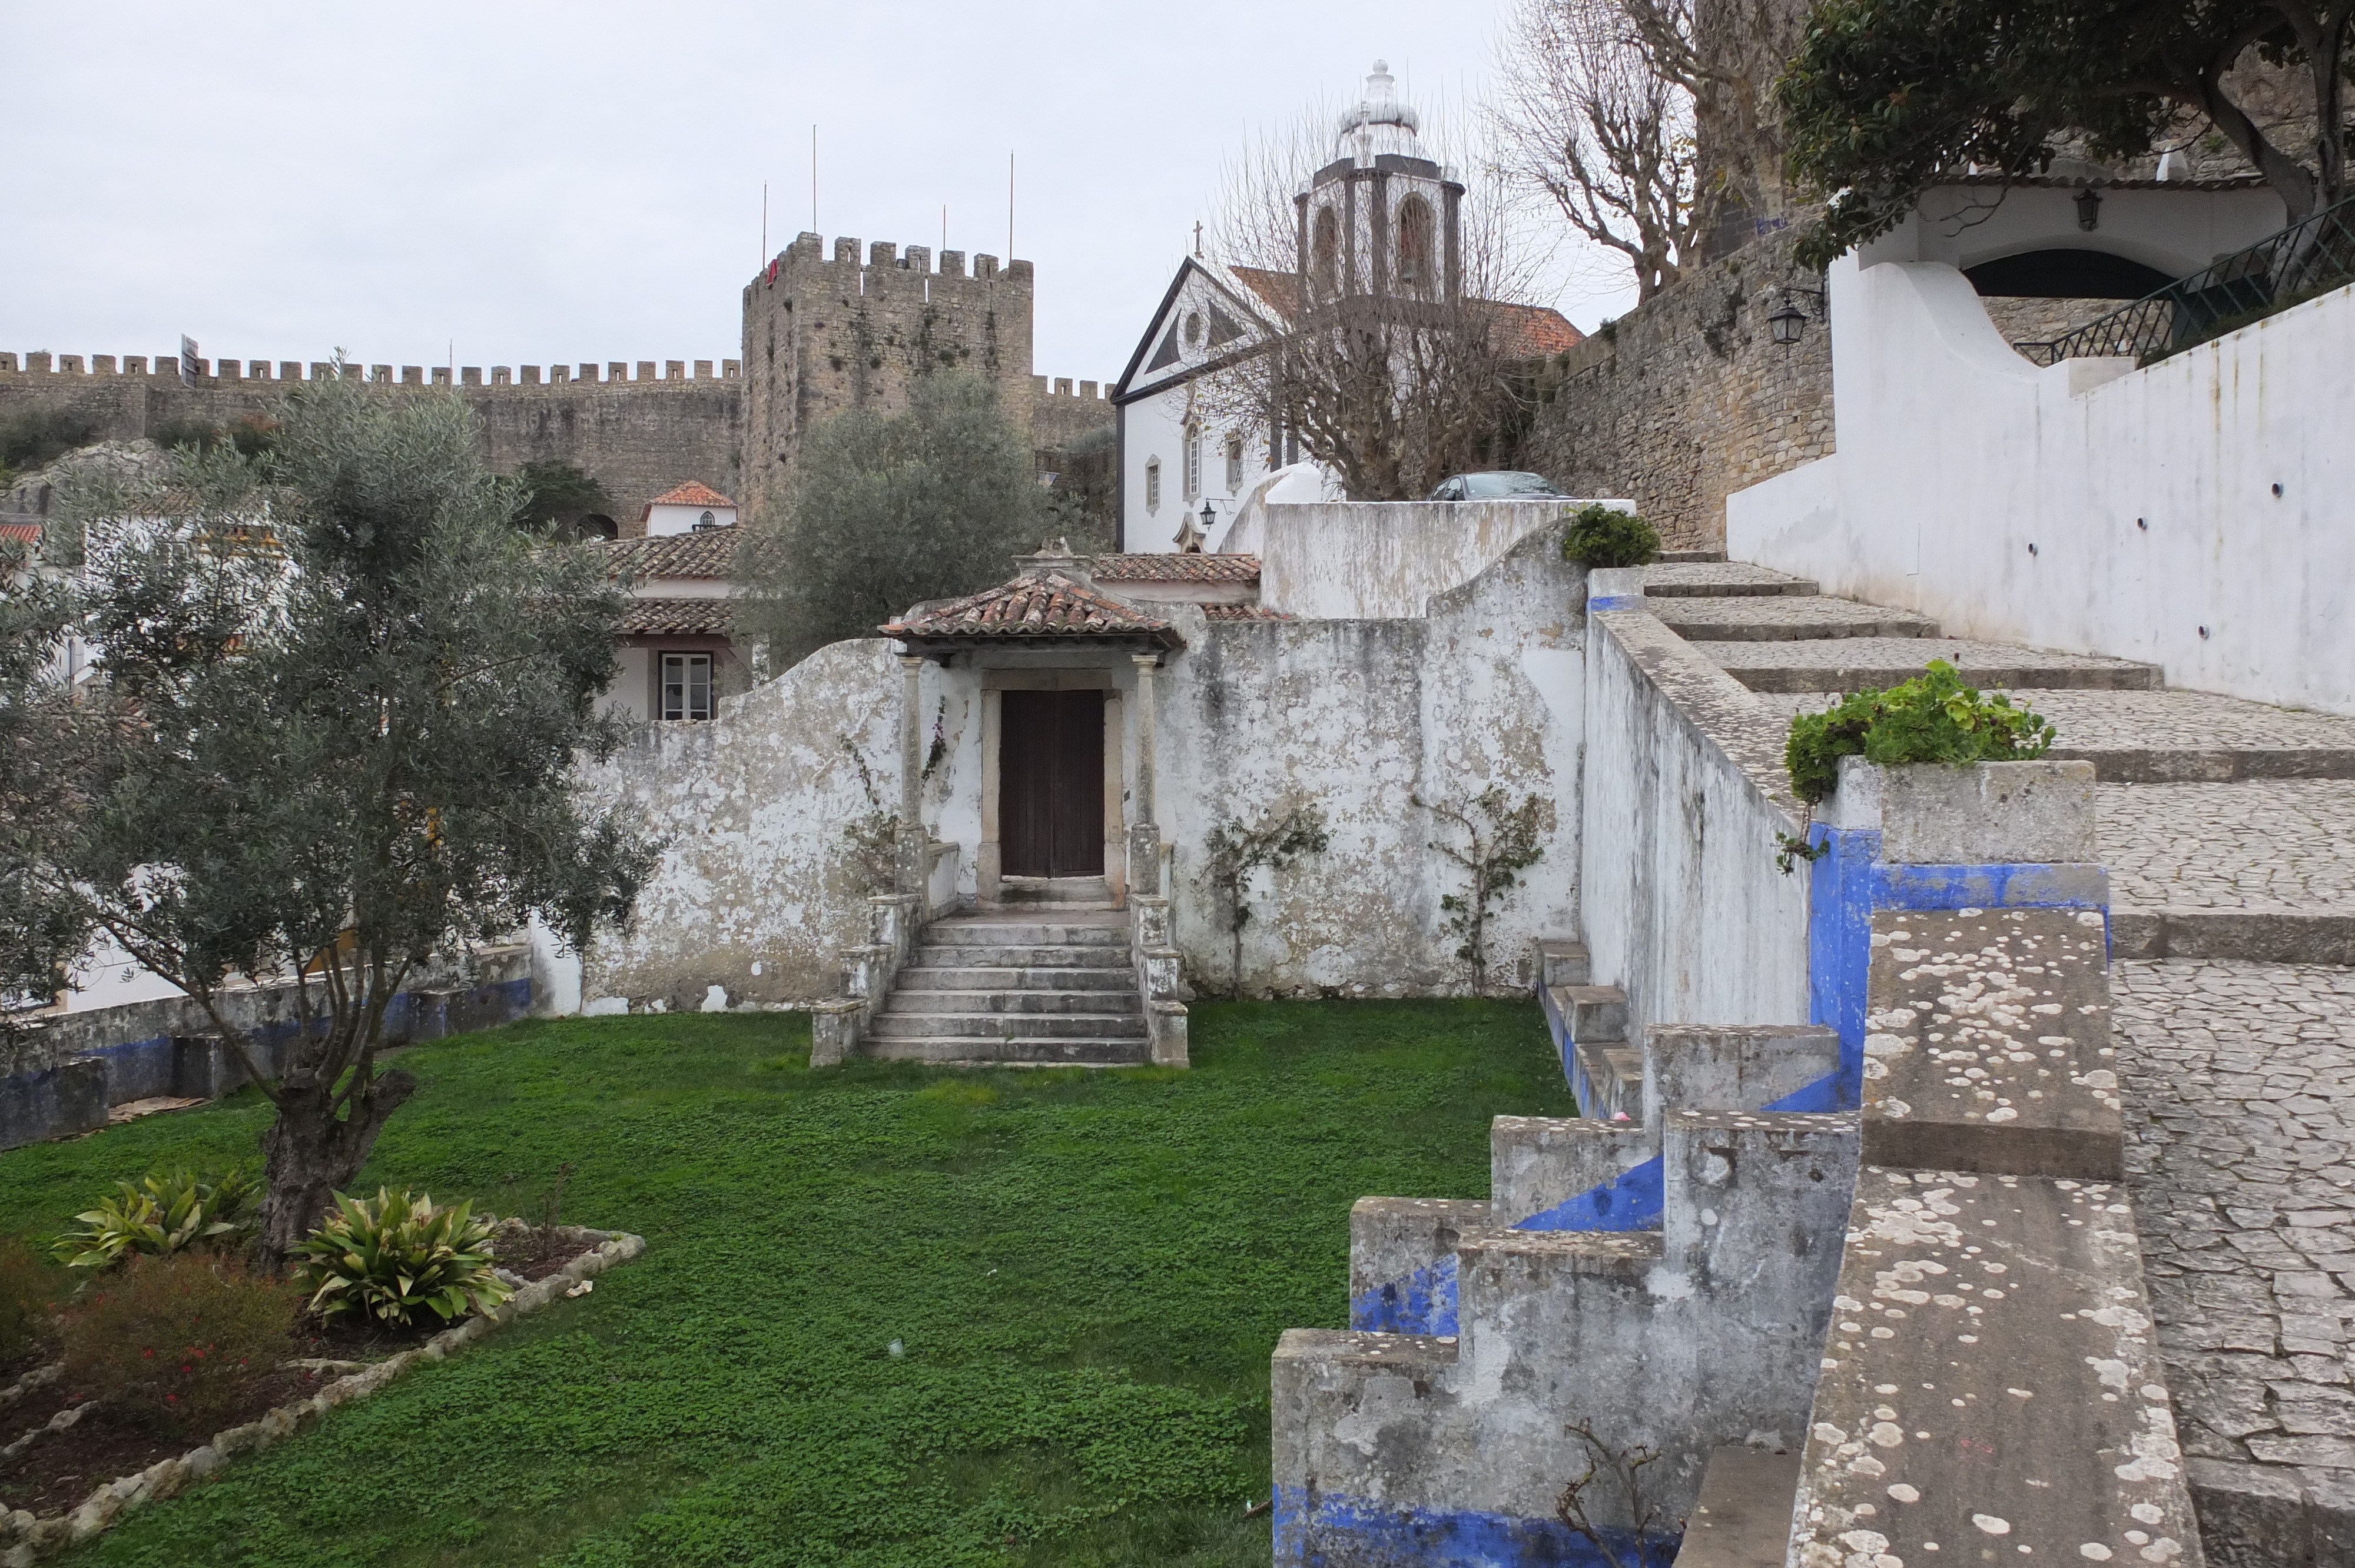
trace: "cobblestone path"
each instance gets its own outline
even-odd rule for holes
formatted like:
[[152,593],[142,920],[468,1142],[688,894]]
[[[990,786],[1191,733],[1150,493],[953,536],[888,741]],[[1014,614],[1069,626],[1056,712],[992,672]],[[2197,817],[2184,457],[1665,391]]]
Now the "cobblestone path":
[[2258,1497],[2280,1497],[2292,1471],[2312,1505],[2355,1511],[2355,969],[2243,961],[2122,960],[2113,971],[2129,1132],[2127,1157],[2150,1289],[2187,1452],[2199,1460],[2194,1481]]
[[2355,909],[2355,779],[2263,779],[2227,783],[2098,785],[2101,853],[2112,877],[2112,900],[2120,906],[2281,908],[2317,912]]

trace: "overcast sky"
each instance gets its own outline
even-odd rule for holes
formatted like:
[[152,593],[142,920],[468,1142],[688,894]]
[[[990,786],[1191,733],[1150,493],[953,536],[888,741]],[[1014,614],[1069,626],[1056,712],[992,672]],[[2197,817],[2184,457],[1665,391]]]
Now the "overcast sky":
[[[1497,7],[1385,0],[1195,0],[1177,6],[1086,0],[612,4],[431,3],[372,5],[0,0],[5,198],[0,198],[0,350],[160,355],[187,332],[208,357],[313,360],[339,345],[365,363],[462,365],[735,357],[741,287],[762,262],[762,183],[772,252],[811,226],[810,126],[818,126],[817,228],[826,235],[941,246],[974,252],[1006,253],[1007,155],[1016,156],[1014,252],[1038,266],[1035,371],[1107,381],[1118,374],[1218,188],[1221,164],[1252,131],[1285,122],[1309,101],[1354,99],[1370,59],[1384,56],[1418,102],[1470,102],[1483,87]],[[1633,299],[1566,285],[1556,303],[1583,328]]]

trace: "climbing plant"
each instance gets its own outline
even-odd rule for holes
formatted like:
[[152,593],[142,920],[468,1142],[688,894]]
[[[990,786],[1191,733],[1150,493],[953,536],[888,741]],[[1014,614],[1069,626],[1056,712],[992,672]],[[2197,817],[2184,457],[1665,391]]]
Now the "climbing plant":
[[1206,842],[1209,856],[1204,875],[1227,914],[1231,950],[1231,994],[1240,998],[1242,974],[1241,948],[1243,930],[1251,916],[1249,885],[1253,873],[1262,867],[1281,873],[1305,855],[1325,852],[1331,841],[1323,807],[1306,802],[1268,810],[1252,823],[1234,818],[1214,829]]
[[[1796,795],[1811,810],[1837,788],[1839,758],[1857,755],[1882,767],[1936,762],[1959,766],[1983,761],[2030,760],[2044,756],[2057,736],[2052,723],[2002,694],[1988,696],[1963,683],[1953,663],[1932,659],[1923,675],[1888,689],[1856,693],[1824,712],[1795,715],[1786,743],[1785,762]],[[1787,874],[1797,859],[1817,860],[1823,851],[1807,846],[1805,828],[1797,838],[1779,833],[1777,864]]]
[[1440,906],[1447,915],[1446,928],[1462,939],[1455,956],[1470,965],[1476,994],[1487,994],[1487,927],[1493,906],[1521,882],[1518,874],[1543,855],[1542,835],[1550,826],[1552,802],[1532,792],[1514,807],[1502,785],[1492,785],[1465,802],[1454,804],[1412,797],[1413,802],[1455,827],[1465,840],[1464,847],[1433,841],[1429,846],[1465,870],[1468,879],[1464,892],[1444,895]]
[[869,766],[848,735],[838,736],[838,741],[860,779],[868,809],[846,822],[841,834],[846,851],[871,890],[890,892],[897,885],[897,842],[900,821],[900,815],[886,809]]

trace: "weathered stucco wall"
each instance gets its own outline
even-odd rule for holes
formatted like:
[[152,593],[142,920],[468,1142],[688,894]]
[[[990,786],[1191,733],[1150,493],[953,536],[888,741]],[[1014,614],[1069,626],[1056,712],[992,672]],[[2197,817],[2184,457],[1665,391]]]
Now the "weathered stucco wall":
[[[627,748],[591,773],[591,789],[635,806],[667,844],[656,874],[642,895],[626,933],[601,940],[585,959],[582,995],[590,1011],[618,998],[675,1009],[702,1007],[719,985],[727,1005],[808,1003],[839,991],[841,948],[865,940],[868,895],[875,890],[848,834],[870,811],[896,801],[899,788],[897,667],[887,641],[862,639],[825,648],[777,679],[722,703],[719,717],[704,724],[647,725]],[[871,800],[854,756],[866,764],[875,794]]]
[[[1465,873],[1429,846],[1458,839],[1413,798],[1460,806],[1495,784],[1516,804],[1538,795],[1547,849],[1493,913],[1491,985],[1527,986],[1536,938],[1572,931],[1577,900],[1582,637],[1576,570],[1559,558],[1559,524],[1523,539],[1486,572],[1434,599],[1428,618],[1208,623],[1192,606],[1170,607],[1188,646],[1171,657],[1157,680],[1158,821],[1172,850],[1176,931],[1189,984],[1220,994],[1235,988],[1225,910],[1205,878],[1209,834],[1222,823],[1298,803],[1323,807],[1333,842],[1287,872],[1257,878],[1241,986],[1252,994],[1391,995],[1464,992],[1472,981],[1440,899],[1464,888]],[[852,848],[849,828],[899,800],[900,671],[889,642],[836,643],[699,725],[648,726],[631,747],[597,771],[596,788],[636,804],[670,843],[626,935],[604,940],[587,960],[581,993],[588,1009],[805,1004],[837,991],[841,949],[866,940],[867,896],[879,889]],[[984,837],[984,684],[1024,669],[1095,667],[1114,696],[1122,790],[1135,779],[1136,673],[1126,654],[994,654],[988,670],[926,664],[920,683],[925,824],[932,837],[957,844],[959,892],[973,897]]]
[[1234,988],[1225,910],[1204,881],[1209,835],[1220,824],[1306,801],[1325,808],[1333,842],[1282,874],[1260,874],[1243,946],[1242,990],[1252,994],[1391,995],[1464,991],[1471,982],[1439,899],[1462,888],[1465,874],[1429,846],[1445,830],[1414,798],[1460,806],[1495,783],[1517,804],[1532,793],[1545,800],[1546,853],[1497,906],[1488,940],[1492,984],[1527,986],[1536,938],[1570,933],[1576,914],[1579,747],[1583,627],[1574,568],[1560,560],[1558,525],[1524,539],[1485,574],[1434,600],[1427,619],[1212,623],[1200,644],[1174,659],[1164,680],[1160,747],[1164,835],[1174,845],[1174,910],[1189,981],[1218,994]]
[[[1777,871],[1775,834],[1800,832],[1799,809],[1780,767],[1784,733],[1748,693],[1639,607],[1593,614],[1586,665],[1587,765],[1584,784],[1582,920],[1596,980],[1625,989],[1633,1023],[1756,1024],[1809,1021],[1808,877]],[[1605,580],[1640,576],[1638,569],[1593,575]]]
[[1261,602],[1270,609],[1305,619],[1380,619],[1423,616],[1432,597],[1466,583],[1530,534],[1558,522],[1584,502],[1540,502],[1272,503],[1267,506],[1255,546],[1262,561]]

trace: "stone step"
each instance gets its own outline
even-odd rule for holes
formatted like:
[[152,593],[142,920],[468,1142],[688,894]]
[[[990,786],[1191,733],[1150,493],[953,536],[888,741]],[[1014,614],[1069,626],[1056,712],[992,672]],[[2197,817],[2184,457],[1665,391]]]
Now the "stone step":
[[2037,652],[2010,645],[1954,639],[1912,637],[1904,638],[1849,638],[1798,642],[1691,641],[1693,648],[1753,691],[1777,693],[1829,692],[1848,693],[1885,688],[1922,674],[1932,658],[1955,664],[1963,682],[1979,688],[2149,690],[2161,684],[2157,666],[2094,656]]
[[1491,1121],[1491,1224],[1518,1225],[1543,1214],[1551,1228],[1577,1228],[1596,1215],[1569,1212],[1582,1198],[1619,1180],[1657,1152],[1638,1120],[1618,1123],[1575,1118],[1495,1117]]
[[992,1013],[1051,1014],[1088,1013],[1103,1014],[1141,1013],[1143,1010],[1137,991],[1030,990],[943,991],[901,988],[885,999],[883,1015],[980,1014]]
[[1675,1112],[1759,1112],[1810,1089],[1817,1090],[1801,1108],[1817,1111],[1833,1109],[1838,1086],[1826,1084],[1839,1068],[1839,1041],[1836,1031],[1820,1025],[1650,1025],[1642,1032],[1641,1117],[1649,1136],[1657,1142],[1666,1116]]
[[999,881],[996,902],[1000,907],[1027,909],[1058,907],[1107,911],[1114,906],[1114,895],[1107,880],[1100,875],[1090,877],[1043,878],[1004,876]]
[[2051,1178],[1868,1168],[1859,1173],[1846,1229],[1853,1239],[1839,1271],[1795,1499],[1789,1562],[1843,1563],[1885,1556],[1904,1562],[2197,1563],[2200,1547],[2143,1285],[2136,1223],[2123,1188]]
[[1801,1460],[1796,1449],[1721,1446],[1711,1451],[1700,1494],[1676,1560],[1677,1568],[1784,1568]]
[[1751,598],[1764,596],[1817,596],[1821,591],[1818,582],[1767,568],[1741,563],[1726,563],[1721,558],[1713,562],[1658,562],[1645,568],[1645,595],[1647,599]]
[[958,969],[1083,969],[1126,972],[1131,965],[1130,948],[1125,945],[1052,946],[960,946],[946,944],[919,946],[911,952],[908,968]]
[[1150,1061],[1150,1044],[1143,1038],[1050,1038],[1027,1034],[1017,1038],[987,1040],[968,1036],[955,1037],[870,1038],[862,1044],[861,1054],[877,1060],[925,1062],[933,1065],[975,1067],[1124,1066],[1143,1065]]
[[1785,642],[1847,639],[1939,638],[1939,623],[1918,614],[1826,596],[1780,596],[1673,599],[1653,606],[1653,615],[1670,630],[1691,641]]
[[1465,1229],[1492,1224],[1492,1206],[1486,1201],[1370,1197],[1359,1199],[1350,1213],[1349,1284],[1352,1330],[1389,1332],[1449,1334],[1456,1332],[1456,1245]]
[[1537,943],[1540,969],[1539,983],[1542,987],[1563,986],[1583,986],[1590,983],[1590,961],[1588,950],[1583,943],[1573,939],[1542,939]]
[[962,917],[935,921],[924,928],[919,938],[921,946],[1080,947],[1126,946],[1130,938],[1127,922],[1092,922]]
[[2257,906],[2154,908],[2119,904],[2110,910],[2111,952],[2115,959],[2223,959],[2290,964],[2355,965],[2355,909],[2329,910]]
[[1019,1036],[1045,1039],[1146,1039],[1146,1024],[1143,1015],[1101,1012],[1087,1013],[905,1013],[884,1011],[871,1019],[868,1033],[873,1041],[933,1039],[1004,1040]]
[[1624,1041],[1626,1037],[1627,1002],[1625,991],[1617,987],[1585,985],[1558,985],[1546,987],[1544,998],[1550,1018],[1555,1020],[1570,1039],[1580,1043]]
[[898,980],[899,989],[951,991],[1119,991],[1135,989],[1135,972],[1124,953],[1120,953],[1120,962],[1084,967],[954,967],[943,964],[911,964],[900,969]]
[[1574,1042],[1572,1047],[1572,1086],[1584,1117],[1607,1121],[1631,1120],[1640,1122],[1643,1111],[1643,1057],[1640,1050],[1625,1043]]

